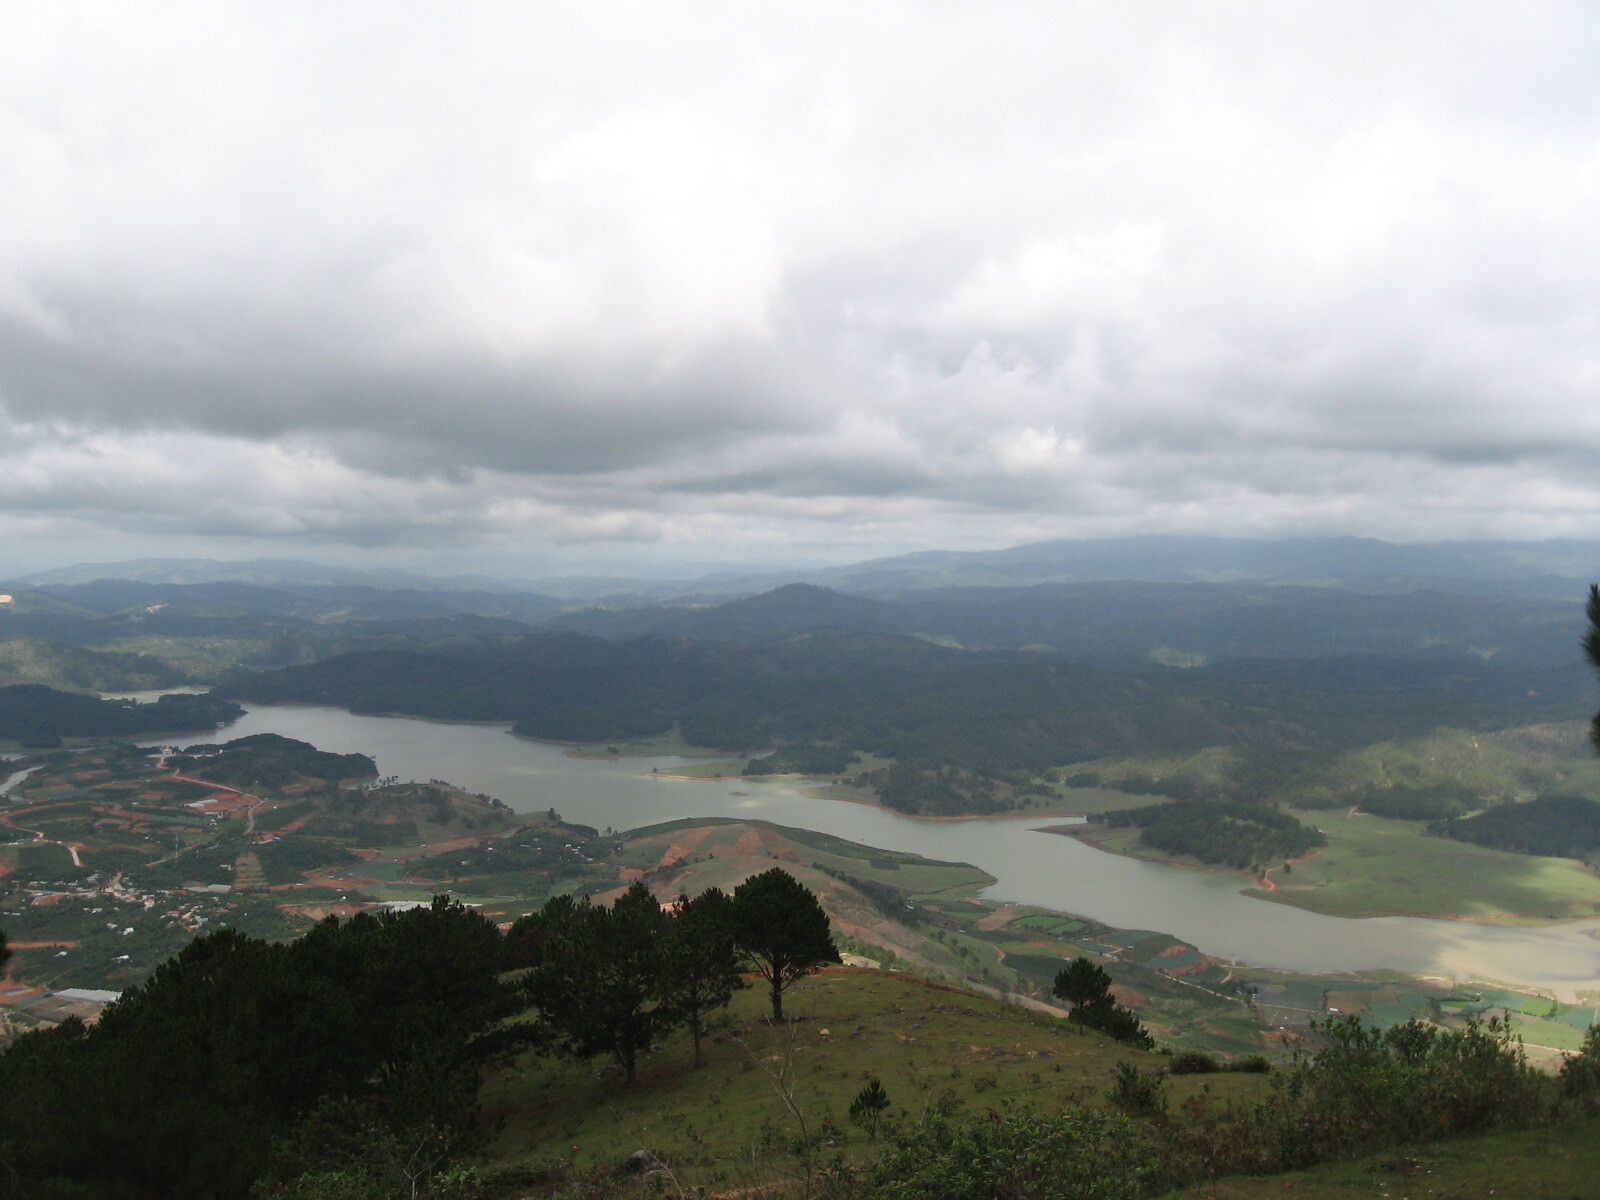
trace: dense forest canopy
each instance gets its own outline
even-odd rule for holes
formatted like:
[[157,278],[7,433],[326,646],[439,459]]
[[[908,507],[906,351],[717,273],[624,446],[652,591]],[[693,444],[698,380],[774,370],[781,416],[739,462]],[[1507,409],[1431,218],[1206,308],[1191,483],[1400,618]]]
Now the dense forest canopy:
[[377,769],[372,758],[364,754],[339,754],[320,750],[309,743],[272,733],[261,733],[218,744],[189,745],[184,754],[173,756],[169,765],[176,771],[203,771],[206,780],[236,786],[282,786],[302,777],[332,783],[350,779],[376,777]]
[[1112,827],[1135,825],[1144,844],[1168,853],[1191,856],[1204,862],[1244,869],[1255,868],[1298,857],[1327,844],[1327,836],[1290,815],[1266,805],[1202,800],[1178,800],[1167,803],[1093,815],[1090,820]]
[[1348,746],[1447,724],[1481,728],[1574,716],[1582,707],[1581,691],[1561,681],[1530,689],[1530,672],[1454,663],[1430,666],[1362,660],[1342,683],[1306,687],[1287,672],[1234,670],[1229,677],[1163,668],[1118,672],[1022,653],[957,651],[896,635],[832,631],[737,645],[655,637],[617,643],[575,634],[547,633],[435,649],[361,652],[271,672],[233,673],[218,692],[244,700],[331,704],[362,712],[391,712],[435,718],[513,722],[518,733],[553,740],[601,743],[678,729],[690,744],[733,750],[763,749],[788,743],[826,744],[898,758],[986,770],[1033,770],[1111,754],[1188,750],[1219,744],[1289,748]]
[[1524,803],[1495,805],[1474,816],[1441,822],[1434,827],[1447,836],[1494,848],[1535,855],[1591,859],[1600,851],[1600,803],[1583,797],[1548,795]]
[[[812,892],[780,867],[747,878],[729,897],[714,888],[665,908],[641,881],[608,906],[562,894],[502,932],[486,917],[442,895],[408,910],[328,917],[299,939],[272,943],[228,929],[198,937],[87,1026],[76,1018],[24,1034],[0,1055],[0,1174],[49,1196],[111,1195],[187,1200],[283,1193],[274,1184],[370,1163],[370,1146],[385,1143],[456,1156],[483,1141],[476,1100],[484,1069],[527,1047],[582,1060],[611,1055],[634,1083],[637,1059],[685,1026],[698,1047],[705,1019],[745,986],[744,970],[769,978],[775,1023],[786,987],[838,957],[826,914]],[[403,1194],[375,1187],[336,1196]]]
[[55,746],[63,737],[120,737],[214,729],[243,715],[242,707],[212,695],[171,694],[145,705],[129,700],[103,700],[92,696],[63,692],[34,683],[0,687],[0,740],[17,740],[28,746]]
[[473,1136],[473,1103],[483,1065],[516,1043],[518,1030],[501,1023],[524,1007],[517,987],[503,978],[504,942],[490,921],[444,899],[408,912],[329,919],[296,941],[271,944],[228,929],[199,938],[110,1008],[93,1028],[76,1020],[20,1037],[0,1058],[0,1148],[5,1160],[37,1180],[70,1181],[68,1194],[173,1197],[243,1196],[274,1164],[292,1169],[282,1138],[299,1135],[298,1153],[312,1152],[329,1134],[369,1138],[431,1128],[460,1146]]

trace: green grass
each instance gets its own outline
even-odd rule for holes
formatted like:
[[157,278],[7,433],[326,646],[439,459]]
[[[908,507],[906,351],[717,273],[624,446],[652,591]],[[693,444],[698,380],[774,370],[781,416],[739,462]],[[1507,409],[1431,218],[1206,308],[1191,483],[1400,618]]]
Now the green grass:
[[1600,1119],[1590,1118],[1533,1130],[1494,1134],[1385,1151],[1356,1160],[1273,1176],[1244,1178],[1235,1177],[1193,1187],[1180,1193],[1182,1200],[1349,1200],[1356,1197],[1386,1197],[1402,1200],[1590,1200],[1596,1193],[1596,1180],[1600,1178]]
[[0,853],[0,857],[13,866],[21,876],[50,875],[74,870],[70,854],[67,849],[52,842],[36,842],[8,843]]
[[1585,1034],[1569,1024],[1558,1020],[1528,1017],[1518,1014],[1511,1014],[1509,1020],[1513,1032],[1529,1046],[1576,1052],[1580,1050]]
[[[697,762],[675,764],[661,773],[676,776],[683,776],[699,778],[740,777],[744,765],[747,760],[719,757]],[[762,777],[750,777],[743,780],[744,784],[759,785],[762,781]]]
[[673,731],[650,737],[574,746],[570,752],[574,757],[591,758],[676,756],[698,758],[727,757],[726,752],[692,745],[685,742],[677,731]]
[[[1600,877],[1575,860],[1514,854],[1428,835],[1421,823],[1387,819],[1343,810],[1295,811],[1293,815],[1327,833],[1330,845],[1284,870],[1280,866],[1270,871],[1273,889],[1245,888],[1246,894],[1339,917],[1405,915],[1525,924],[1570,920],[1600,912]],[[1194,859],[1164,854],[1143,844],[1134,827],[1060,826],[1049,831],[1090,840],[1103,851],[1195,867]]]
[[1292,872],[1274,871],[1275,892],[1250,892],[1332,915],[1355,917],[1397,914],[1522,922],[1568,920],[1600,911],[1600,879],[1575,860],[1519,855],[1426,835],[1420,823],[1328,811],[1295,813],[1328,834],[1329,847],[1295,865]]
[[[799,1133],[801,1118],[812,1131],[832,1121],[828,1134],[848,1158],[863,1159],[872,1147],[847,1118],[849,1103],[871,1075],[881,1079],[897,1119],[909,1121],[947,1094],[976,1114],[1009,1100],[1055,1109],[1078,1102],[1099,1103],[1118,1061],[1133,1060],[1146,1069],[1163,1061],[1159,1056],[1122,1047],[1097,1034],[1077,1034],[1066,1021],[1021,1010],[970,992],[927,984],[887,972],[831,971],[796,984],[784,1006],[794,1023],[774,1029],[761,1021],[765,999],[754,989],[739,994],[729,1014],[730,1026],[706,1044],[706,1063],[698,1069],[682,1032],[641,1065],[639,1082],[628,1088],[614,1072],[596,1074],[603,1064],[561,1063],[530,1056],[490,1080],[482,1095],[488,1117],[506,1121],[491,1151],[495,1160],[535,1169],[559,1160],[572,1161],[580,1173],[612,1167],[633,1150],[645,1147],[672,1164],[684,1182],[721,1189],[771,1180],[771,1170],[791,1165],[780,1144]],[[1214,1093],[1248,1100],[1266,1095],[1267,1085],[1260,1076],[1206,1076]],[[1174,1104],[1201,1088],[1198,1077],[1175,1078]],[[782,1097],[786,1088],[799,1112],[797,1117]]]
[[1063,788],[1060,800],[1056,802],[1056,811],[1069,815],[1087,815],[1091,813],[1129,810],[1163,802],[1168,798],[1157,795],[1129,793],[1102,788]]

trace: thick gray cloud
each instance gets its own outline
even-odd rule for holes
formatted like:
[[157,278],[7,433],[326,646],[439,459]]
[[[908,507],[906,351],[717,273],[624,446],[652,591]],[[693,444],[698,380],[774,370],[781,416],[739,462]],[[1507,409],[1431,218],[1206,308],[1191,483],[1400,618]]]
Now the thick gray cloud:
[[63,3],[11,9],[0,68],[0,531],[13,540],[115,537],[139,548],[669,543],[688,553],[991,544],[1055,535],[1179,529],[1225,533],[1353,532],[1395,537],[1600,535],[1600,87],[1592,80],[1600,18],[1587,3],[1089,4],[480,3]]

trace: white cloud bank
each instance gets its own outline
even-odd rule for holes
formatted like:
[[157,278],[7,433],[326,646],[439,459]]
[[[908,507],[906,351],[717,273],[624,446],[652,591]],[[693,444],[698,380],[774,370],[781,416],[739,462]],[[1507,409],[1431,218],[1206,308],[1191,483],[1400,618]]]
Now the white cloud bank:
[[1600,12],[1587,3],[883,3],[187,3],[11,6],[0,48],[0,535],[127,546],[419,547],[662,542],[692,553],[995,544],[1046,536],[1169,530],[1227,533],[1354,532],[1395,538],[1600,535]]

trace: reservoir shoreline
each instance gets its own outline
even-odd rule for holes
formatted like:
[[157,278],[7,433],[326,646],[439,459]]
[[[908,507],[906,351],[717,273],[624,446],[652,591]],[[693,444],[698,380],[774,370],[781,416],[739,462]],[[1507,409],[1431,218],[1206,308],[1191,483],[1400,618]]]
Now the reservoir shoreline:
[[1049,814],[933,820],[908,817],[875,803],[812,797],[801,783],[770,778],[755,788],[745,779],[671,778],[672,768],[696,760],[679,757],[599,759],[573,757],[557,746],[509,735],[507,724],[437,722],[407,717],[356,715],[333,707],[247,704],[244,718],[203,738],[214,742],[266,731],[300,739],[332,752],[371,754],[381,774],[423,780],[438,778],[498,798],[519,813],[555,809],[567,819],[600,828],[625,829],[698,816],[756,819],[838,836],[876,847],[973,864],[997,879],[983,897],[1077,914],[1126,928],[1159,930],[1177,936],[1219,959],[1311,973],[1378,970],[1524,984],[1576,1001],[1580,992],[1600,992],[1600,918],[1533,927],[1411,917],[1350,918],[1325,915],[1244,895],[1233,872],[1173,871],[1168,864],[1108,853],[1069,836],[1034,838],[1032,825],[1063,821]]

